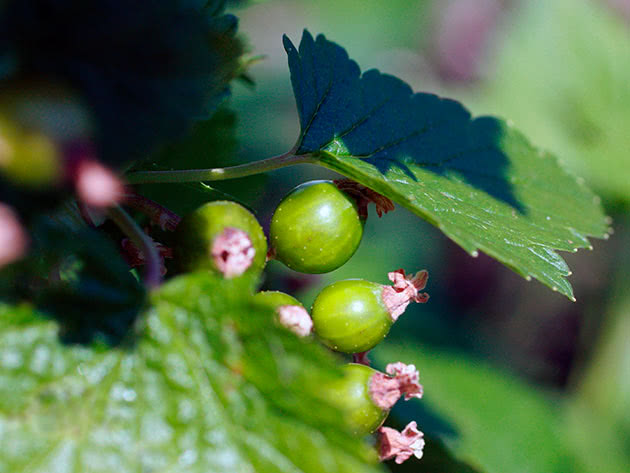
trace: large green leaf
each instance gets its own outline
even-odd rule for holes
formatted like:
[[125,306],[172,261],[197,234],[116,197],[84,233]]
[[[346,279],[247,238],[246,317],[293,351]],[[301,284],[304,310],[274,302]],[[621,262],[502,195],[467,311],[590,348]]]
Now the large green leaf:
[[56,323],[40,318],[29,306],[0,307],[0,472],[58,473],[71,472],[177,472],[222,473],[375,472],[373,451],[345,430],[337,411],[322,401],[318,394],[321,385],[338,375],[333,359],[317,344],[305,341],[273,323],[273,315],[251,306],[251,284],[245,280],[220,281],[203,274],[176,278],[153,295],[153,303],[135,337],[130,336],[126,346],[113,350],[77,345],[68,346],[59,343]]
[[566,278],[571,272],[556,250],[575,251],[579,248],[590,247],[587,236],[606,237],[608,225],[597,198],[584,185],[582,181],[566,173],[552,156],[535,148],[507,123],[492,117],[472,119],[468,111],[458,103],[429,94],[413,93],[409,86],[397,78],[372,70],[362,73],[343,48],[319,35],[316,40],[305,31],[298,51],[288,38],[284,37],[301,126],[301,134],[293,152],[297,155],[309,155],[322,165],[356,180],[389,197],[440,228],[444,233],[473,255],[480,250],[494,257],[527,278],[534,278],[572,298],[572,289]]

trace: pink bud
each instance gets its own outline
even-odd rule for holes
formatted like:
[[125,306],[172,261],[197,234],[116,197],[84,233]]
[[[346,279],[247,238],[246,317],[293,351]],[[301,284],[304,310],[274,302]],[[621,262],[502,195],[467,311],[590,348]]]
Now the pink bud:
[[382,294],[382,299],[390,314],[394,322],[399,316],[403,314],[410,302],[426,303],[429,298],[428,293],[423,293],[419,294],[418,291],[425,288],[428,277],[428,272],[423,270],[414,275],[406,276],[404,269],[400,269],[393,272],[388,273],[388,278],[395,284],[392,286],[384,286]]
[[77,167],[75,184],[78,197],[87,204],[94,207],[109,207],[119,202],[123,195],[124,188],[119,178],[110,170],[96,161],[89,159],[80,161]]
[[238,276],[244,273],[251,265],[256,252],[247,233],[239,229],[227,227],[222,233],[215,238],[211,251],[212,258],[216,266],[219,270],[226,278],[230,278]]
[[25,254],[27,249],[29,239],[17,216],[11,207],[0,202],[0,268],[17,260]]
[[422,385],[419,384],[419,374],[414,365],[409,365],[399,362],[392,364],[388,364],[386,368],[387,374],[377,372],[371,377],[369,388],[370,396],[375,405],[384,410],[388,410],[404,395],[406,401],[412,398],[421,398],[423,393]]
[[400,464],[409,459],[412,455],[419,459],[423,457],[423,450],[425,443],[423,437],[423,433],[417,430],[417,425],[415,421],[411,421],[401,433],[389,427],[382,427],[378,430],[379,442],[379,459],[383,461],[395,458],[395,463]]
[[303,337],[308,335],[312,332],[313,323],[311,318],[308,313],[303,307],[296,305],[285,305],[278,307],[277,311],[279,315],[279,321],[281,324],[295,333],[299,336]]

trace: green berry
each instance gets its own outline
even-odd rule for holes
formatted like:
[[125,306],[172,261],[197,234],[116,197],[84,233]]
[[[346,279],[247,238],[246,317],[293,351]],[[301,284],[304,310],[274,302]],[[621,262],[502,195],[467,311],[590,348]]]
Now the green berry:
[[359,216],[355,201],[339,189],[330,181],[311,181],[296,187],[279,204],[272,218],[270,229],[270,241],[277,259],[295,271],[316,274],[329,272],[343,265],[356,251],[362,238],[363,223]]
[[392,287],[359,279],[354,279],[336,282],[323,289],[314,302],[312,309],[312,317],[316,334],[323,343],[334,350],[350,354],[368,351],[385,338],[392,325],[411,302],[427,303],[428,294],[417,292],[425,287],[429,275],[425,270],[407,276],[404,270],[400,269],[388,273],[388,277],[393,283]]
[[332,383],[324,389],[325,398],[342,410],[347,423],[356,434],[365,435],[373,432],[382,425],[388,414],[389,410],[378,407],[374,402],[370,393],[370,384],[373,376],[379,372],[367,366],[359,364],[348,364],[343,367],[344,377]]
[[393,323],[392,319],[382,299],[383,285],[358,279],[335,282],[323,289],[314,302],[312,312],[314,330],[318,337],[325,345],[334,350],[346,353],[357,353],[369,350],[385,338]]
[[256,293],[253,299],[255,303],[259,304],[274,310],[284,305],[293,305],[303,307],[303,305],[296,299],[288,294],[278,291],[263,291]]
[[214,201],[203,205],[182,219],[175,231],[175,256],[181,268],[187,271],[204,269],[219,273],[229,278],[246,273],[260,274],[266,262],[267,244],[262,228],[252,213],[237,203],[228,201]]
[[309,335],[312,330],[312,321],[308,313],[301,303],[296,299],[289,295],[278,291],[264,291],[256,294],[253,299],[255,303],[264,307],[274,310],[277,314],[279,323],[292,331],[298,335],[303,337]]

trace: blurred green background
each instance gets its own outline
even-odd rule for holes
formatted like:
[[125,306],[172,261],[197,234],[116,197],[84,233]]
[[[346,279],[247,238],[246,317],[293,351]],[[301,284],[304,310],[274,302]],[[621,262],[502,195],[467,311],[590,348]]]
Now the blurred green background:
[[[303,276],[273,262],[268,266],[265,288],[291,292],[308,307],[320,289],[335,280],[356,277],[387,283],[387,271],[428,269],[430,303],[411,307],[394,327],[387,340],[370,355],[378,367],[395,360],[418,365],[425,390],[425,399],[406,403],[394,412],[393,423],[403,425],[414,418],[427,437],[426,458],[390,468],[394,471],[523,473],[554,472],[622,473],[630,471],[630,173],[630,1],[624,0],[297,0],[232,3],[252,54],[266,56],[248,71],[256,86],[236,85],[230,106],[238,115],[238,160],[246,162],[288,151],[298,136],[298,122],[281,37],[283,33],[298,42],[303,28],[342,44],[363,69],[377,68],[406,80],[416,90],[458,98],[476,114],[492,114],[511,119],[535,144],[553,151],[569,170],[585,180],[600,196],[616,232],[608,241],[593,241],[593,251],[564,255],[572,270],[576,304],[533,281],[529,283],[488,257],[471,258],[430,225],[401,208],[379,219],[372,213],[360,249],[345,267],[323,276]],[[263,178],[247,180],[246,190],[227,184],[223,188],[254,208],[265,226],[282,195],[304,180],[333,176],[328,171],[306,165],[277,171]]]

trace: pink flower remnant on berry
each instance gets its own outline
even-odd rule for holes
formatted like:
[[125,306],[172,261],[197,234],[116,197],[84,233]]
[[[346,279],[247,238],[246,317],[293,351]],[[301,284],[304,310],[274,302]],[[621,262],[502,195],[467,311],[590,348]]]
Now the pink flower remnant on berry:
[[215,238],[211,250],[211,255],[216,266],[221,273],[227,278],[239,276],[245,272],[251,265],[256,251],[247,233],[239,229],[227,227],[222,233]]
[[0,268],[17,260],[25,254],[27,249],[29,239],[17,216],[11,207],[0,202]]
[[375,405],[384,410],[388,410],[404,395],[405,401],[414,398],[421,398],[423,393],[423,388],[419,381],[419,374],[414,365],[407,365],[400,362],[391,364],[387,364],[386,373],[376,372],[372,377],[370,381],[369,390],[370,396]]
[[351,196],[355,201],[357,205],[360,218],[364,220],[368,217],[368,204],[372,202],[375,206],[376,211],[379,218],[384,214],[395,209],[393,202],[388,198],[376,192],[369,188],[349,179],[341,179],[332,181],[337,188]]
[[425,443],[423,437],[423,433],[418,430],[416,422],[412,421],[400,432],[388,427],[382,427],[378,430],[379,442],[379,459],[383,461],[395,458],[395,463],[400,464],[409,459],[412,455],[419,459],[423,457],[423,450]]
[[402,313],[403,314],[410,302],[426,303],[430,296],[426,293],[419,293],[426,285],[428,278],[428,272],[424,270],[412,275],[406,276],[403,268],[395,271],[388,273],[388,278],[395,284],[392,286],[384,286],[382,293],[382,299],[394,323]]
[[311,318],[308,313],[303,307],[296,305],[284,305],[277,308],[278,315],[278,319],[281,324],[301,337],[307,336],[312,332],[313,323]]

